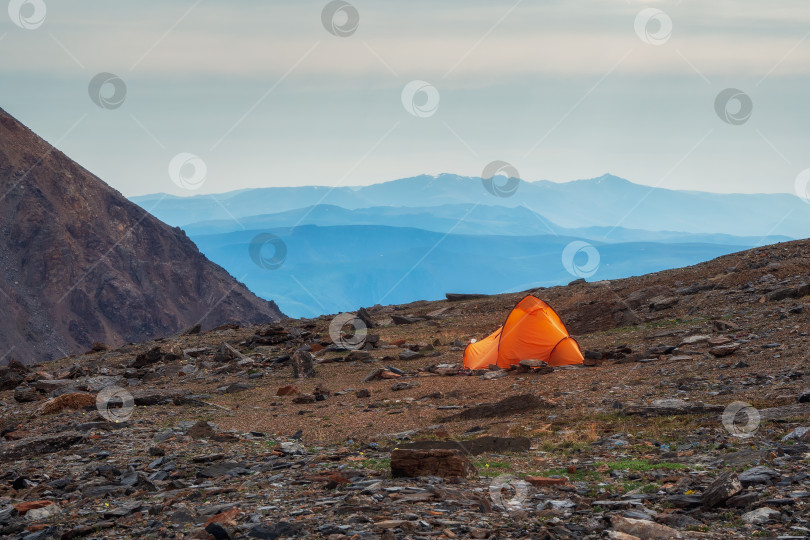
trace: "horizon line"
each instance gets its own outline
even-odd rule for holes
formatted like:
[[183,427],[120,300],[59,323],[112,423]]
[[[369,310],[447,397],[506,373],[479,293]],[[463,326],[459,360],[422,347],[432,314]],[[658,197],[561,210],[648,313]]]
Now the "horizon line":
[[[158,196],[165,196],[183,199],[189,199],[197,197],[232,194],[246,191],[270,189],[288,189],[311,188],[340,189],[360,189],[402,181],[411,180],[427,177],[437,180],[444,176],[449,176],[464,180],[481,181],[482,177],[443,172],[436,175],[425,173],[417,175],[397,178],[366,184],[335,186],[324,184],[283,185],[248,187],[226,191],[196,192],[185,194],[177,194],[166,192],[153,192],[137,195],[124,195],[129,200],[140,198]],[[590,182],[600,180],[608,177],[619,180],[635,186],[647,187],[651,190],[660,190],[684,193],[698,193],[718,195],[745,195],[749,196],[772,195],[787,195],[800,199],[795,193],[778,191],[774,192],[725,192],[701,190],[676,189],[634,182],[626,178],[609,173],[600,176],[562,181],[546,179],[529,180],[518,177],[518,181],[530,184],[545,182],[562,185],[583,182]],[[492,178],[508,178],[504,175],[496,175]]]

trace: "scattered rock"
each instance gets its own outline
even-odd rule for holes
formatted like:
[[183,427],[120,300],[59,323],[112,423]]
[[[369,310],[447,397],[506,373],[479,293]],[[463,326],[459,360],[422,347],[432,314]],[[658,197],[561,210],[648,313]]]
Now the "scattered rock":
[[703,492],[702,497],[703,504],[708,507],[714,507],[722,505],[730,498],[741,492],[743,488],[742,484],[736,473],[730,471],[722,474]]
[[520,368],[523,368],[524,372],[531,372],[535,374],[542,374],[551,373],[554,369],[550,366],[544,361],[535,359],[528,359],[522,360],[518,364]]
[[52,503],[52,504],[29,510],[25,515],[25,520],[33,522],[40,522],[51,518],[60,513],[61,509],[58,505]]
[[770,292],[765,295],[766,301],[777,301],[789,298],[799,298],[810,295],[810,284],[804,283],[797,286],[780,288]]
[[640,537],[622,532],[612,530],[608,530],[607,533],[609,539],[614,540],[642,540]]
[[375,324],[371,318],[370,314],[368,312],[365,308],[360,308],[356,313],[357,318],[361,320],[367,329],[375,327]]
[[233,383],[229,385],[224,389],[223,393],[228,394],[242,392],[251,389],[251,387],[244,383],[236,382],[238,383]]
[[272,525],[258,525],[251,528],[248,534],[248,538],[255,538],[263,540],[275,540],[278,538],[294,537],[299,535],[300,525],[284,521],[280,521],[279,523]]
[[676,296],[668,297],[659,296],[651,299],[649,306],[650,311],[659,311],[672,308],[675,305],[680,301],[680,298]]
[[75,385],[74,381],[70,379],[40,379],[34,383],[34,387],[39,391],[49,394],[61,389],[71,387]]
[[314,356],[308,351],[297,350],[291,357],[290,361],[293,369],[293,377],[297,379],[303,377],[310,378],[315,377],[316,373],[314,365]]
[[743,487],[748,487],[754,485],[770,483],[772,481],[779,478],[780,474],[772,469],[762,466],[757,466],[742,472],[738,476],[739,479]]
[[368,382],[379,379],[382,372],[385,371],[383,368],[375,368],[369,372],[363,380],[362,382]]
[[280,445],[280,451],[285,454],[292,455],[306,455],[306,451],[304,447],[301,443],[294,441],[289,441],[287,442],[282,442]]
[[235,360],[241,360],[246,358],[245,356],[227,342],[222,342],[217,349],[213,359],[214,362],[222,363],[231,362]]
[[132,392],[134,404],[137,406],[151,406],[172,403],[182,403],[186,394],[183,390],[175,390],[147,389]]
[[132,363],[131,367],[138,369],[152,365],[164,361],[164,355],[161,350],[161,347],[157,346],[144,353],[139,354]]
[[797,440],[806,441],[810,442],[810,427],[798,427],[793,430],[781,439],[784,441],[793,440]]
[[479,299],[488,297],[484,294],[472,294],[450,293],[446,293],[446,299],[451,302],[465,301]]
[[54,501],[46,500],[40,500],[36,501],[29,501],[17,504],[12,507],[21,515],[24,515],[30,511],[33,510],[55,505]]
[[346,356],[345,361],[367,361],[371,359],[371,353],[367,351],[363,350],[353,350]]
[[587,367],[593,367],[602,365],[604,361],[603,355],[601,351],[587,350],[583,354],[584,358],[583,365]]
[[739,343],[728,343],[730,344],[721,345],[713,347],[709,350],[710,354],[716,357],[725,357],[733,354],[739,349],[740,345]]
[[636,519],[615,515],[610,518],[611,525],[616,531],[646,539],[663,539],[684,538],[679,531],[670,527],[652,521]]
[[201,324],[195,324],[189,328],[182,333],[182,335],[196,335],[200,334],[201,330]]
[[742,521],[748,524],[755,525],[760,525],[772,521],[777,520],[781,517],[781,513],[773,508],[765,507],[761,507],[743,514],[741,517]]
[[392,315],[391,318],[395,325],[405,325],[412,324],[421,321],[425,319],[415,317],[395,315]]
[[13,389],[23,382],[29,372],[28,368],[15,359],[11,359],[8,365],[4,366],[0,366],[0,391]]
[[708,341],[712,337],[708,335],[692,335],[686,337],[681,340],[680,346],[687,345],[691,345]]
[[14,391],[14,397],[15,401],[22,403],[32,402],[37,401],[43,399],[44,396],[38,392],[34,388],[27,386],[18,386]]
[[527,476],[523,479],[527,482],[532,485],[540,487],[544,486],[563,485],[568,483],[570,479],[563,477],[549,477],[531,476]]
[[422,354],[409,349],[404,349],[399,355],[399,360],[410,360],[422,357]]
[[294,385],[287,385],[285,386],[279,387],[276,393],[277,396],[281,396],[294,395],[298,393],[298,387]]
[[316,401],[322,401],[331,395],[331,391],[321,384],[318,384],[312,393],[316,396]]
[[542,510],[546,508],[559,512],[564,512],[568,513],[576,507],[576,503],[569,499],[556,500],[552,499],[549,499],[542,502],[537,505],[537,510]]
[[735,332],[740,330],[740,326],[736,324],[729,321],[721,320],[713,320],[712,323],[713,329],[718,332]]
[[216,478],[226,476],[232,476],[240,474],[246,474],[250,472],[249,470],[245,469],[241,463],[231,462],[220,462],[205,467],[199,470],[196,475],[199,478]]

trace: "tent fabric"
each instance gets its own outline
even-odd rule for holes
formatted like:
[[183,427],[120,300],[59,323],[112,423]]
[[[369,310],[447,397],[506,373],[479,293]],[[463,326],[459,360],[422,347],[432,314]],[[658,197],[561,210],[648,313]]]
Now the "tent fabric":
[[554,310],[543,301],[533,296],[527,296],[514,307],[503,326],[482,340],[467,346],[464,355],[463,367],[467,369],[484,369],[493,364],[505,369],[526,359],[540,359],[552,366],[582,364],[584,359],[578,344],[569,334],[561,320]]

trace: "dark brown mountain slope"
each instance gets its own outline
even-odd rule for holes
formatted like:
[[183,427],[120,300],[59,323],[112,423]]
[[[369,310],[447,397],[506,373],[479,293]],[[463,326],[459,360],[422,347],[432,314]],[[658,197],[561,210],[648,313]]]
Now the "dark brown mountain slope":
[[116,345],[126,341],[136,342],[177,332],[198,322],[209,328],[231,320],[252,323],[269,322],[283,317],[275,303],[259,299],[223,269],[206,258],[180,229],[172,228],[147,213],[33,133],[0,108],[0,301],[3,307],[0,322],[0,364],[14,357],[26,363],[57,358],[86,350],[95,340]]

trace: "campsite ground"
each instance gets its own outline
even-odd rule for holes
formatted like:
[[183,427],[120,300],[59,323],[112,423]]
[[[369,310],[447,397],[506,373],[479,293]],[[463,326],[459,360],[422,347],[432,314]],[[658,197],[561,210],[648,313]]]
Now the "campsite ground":
[[[1,507],[18,506],[19,511],[0,512],[0,532],[21,537],[37,530],[69,537],[178,538],[272,537],[290,535],[319,538],[616,538],[681,536],[690,538],[807,537],[810,494],[809,441],[793,429],[810,426],[807,389],[808,311],[804,303],[810,242],[791,242],[732,255],[692,267],[610,282],[588,283],[453,302],[444,301],[369,308],[377,346],[360,353],[331,350],[330,317],[286,321],[274,328],[228,328],[92,353],[33,368],[22,383],[0,393],[0,425],[3,429]],[[496,330],[516,302],[531,292],[554,307],[595,365],[560,369],[544,374],[510,372],[493,379],[457,374],[463,344]],[[483,436],[530,438],[531,447],[517,452],[492,451],[472,456],[478,477],[457,480],[390,478],[391,450],[412,441],[468,441]],[[98,389],[112,381],[134,395],[136,405],[129,420],[114,425],[99,418],[92,404]],[[293,379],[288,363],[278,361],[304,343],[310,344],[318,361],[314,378]],[[499,410],[491,415],[476,414],[475,406],[523,395],[541,396],[522,410]],[[56,413],[42,413],[47,393],[93,396],[75,411],[57,399],[49,403]],[[402,371],[401,378],[363,380],[382,367]],[[736,402],[751,405],[734,423],[728,412]],[[279,397],[279,388],[295,384],[297,393]],[[18,516],[32,500],[43,506]],[[708,496],[722,487],[728,492],[715,501]],[[230,343],[239,353],[229,352],[221,343]],[[162,353],[144,354],[157,345]],[[470,419],[450,419],[459,412]]]

